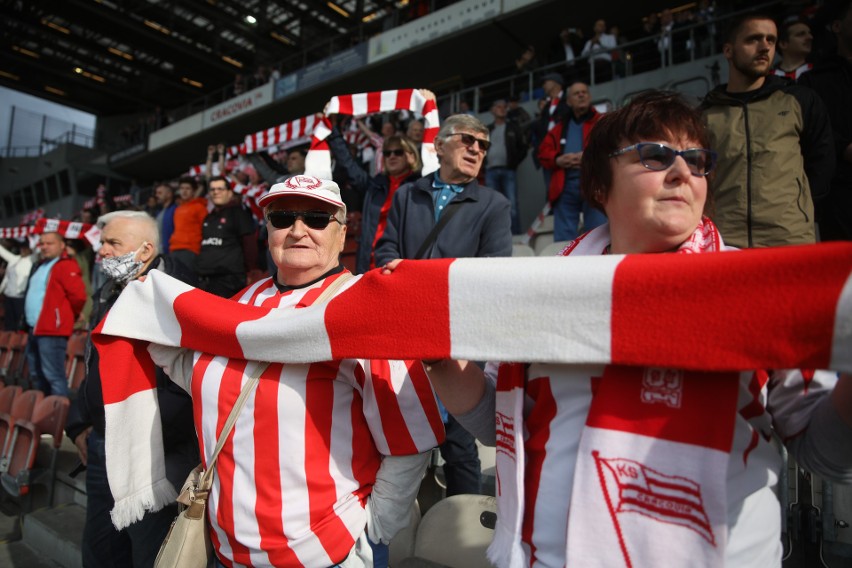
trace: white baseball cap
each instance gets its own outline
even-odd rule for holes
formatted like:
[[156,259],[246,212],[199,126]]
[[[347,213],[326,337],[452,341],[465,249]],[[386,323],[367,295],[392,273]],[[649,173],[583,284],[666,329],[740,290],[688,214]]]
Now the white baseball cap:
[[274,184],[267,193],[260,197],[257,202],[260,207],[265,208],[277,199],[290,196],[302,196],[316,199],[336,206],[346,211],[346,206],[342,200],[339,186],[331,180],[326,180],[307,175],[295,175],[281,182]]

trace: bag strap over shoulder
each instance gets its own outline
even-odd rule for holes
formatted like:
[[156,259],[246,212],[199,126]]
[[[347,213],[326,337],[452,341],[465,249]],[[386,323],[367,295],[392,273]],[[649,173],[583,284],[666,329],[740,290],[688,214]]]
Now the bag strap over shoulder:
[[428,235],[413,258],[416,259],[421,259],[430,247],[435,241],[440,231],[444,228],[459,209],[461,205],[461,201],[451,201],[445,208],[439,220]]
[[343,273],[323,291],[312,305],[320,305],[330,300],[344,284],[355,276],[348,271]]
[[256,386],[261,375],[270,364],[267,362],[260,362],[256,367],[243,387],[240,394],[230,412],[221,432],[207,468],[202,478],[199,483],[199,490],[204,491],[208,490],[212,484],[212,478],[218,456],[232,430],[239,415],[250,393]]
[[[269,362],[260,362],[252,372],[242,389],[223,427],[210,460],[198,487],[198,491],[208,491],[212,484],[212,478],[218,456],[232,430],[239,415],[246,402],[248,396],[256,386],[261,375],[269,366]],[[326,302],[335,295],[340,288],[354,276],[348,272],[344,272],[322,292],[313,305],[320,305]]]

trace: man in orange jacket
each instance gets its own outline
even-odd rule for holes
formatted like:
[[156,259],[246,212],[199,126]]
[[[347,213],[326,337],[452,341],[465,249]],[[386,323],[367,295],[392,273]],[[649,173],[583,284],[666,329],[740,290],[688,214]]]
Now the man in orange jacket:
[[55,232],[41,234],[38,247],[40,258],[30,277],[25,298],[25,317],[29,332],[27,355],[30,377],[34,387],[51,394],[68,396],[69,392],[65,370],[65,359],[68,339],[87,299],[86,290],[78,263],[66,254],[64,238]]
[[208,202],[206,198],[197,196],[197,184],[194,178],[186,176],[179,180],[179,192],[181,203],[174,212],[174,231],[171,236],[169,244],[169,255],[183,264],[195,273],[197,258],[201,248],[202,234],[202,225],[208,214]]

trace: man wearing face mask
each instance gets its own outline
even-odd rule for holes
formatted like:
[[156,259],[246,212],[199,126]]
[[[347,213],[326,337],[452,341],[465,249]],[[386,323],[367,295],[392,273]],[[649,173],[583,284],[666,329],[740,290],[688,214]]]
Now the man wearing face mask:
[[[83,565],[91,568],[114,566],[150,567],[177,512],[175,506],[148,513],[139,521],[120,531],[114,528],[110,515],[114,502],[107,479],[104,446],[104,409],[102,381],[119,377],[101,377],[98,354],[89,341],[86,350],[86,377],[72,406],[65,432],[76,443],[82,464],[86,466],[87,514],[82,543]],[[90,327],[96,327],[128,283],[145,275],[152,269],[157,269],[195,286],[194,276],[183,264],[159,253],[160,241],[156,221],[143,211],[114,211],[98,218],[102,244],[99,253],[108,282],[93,294],[94,303]],[[192,420],[192,406],[190,397],[160,372],[157,377],[157,393],[161,417],[168,480],[179,489],[189,472],[199,461],[198,447]]]

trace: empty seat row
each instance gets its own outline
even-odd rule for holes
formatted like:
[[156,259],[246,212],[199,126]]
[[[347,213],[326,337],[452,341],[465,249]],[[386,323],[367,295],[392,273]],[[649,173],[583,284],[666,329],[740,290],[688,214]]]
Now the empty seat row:
[[[63,396],[45,396],[40,390],[23,390],[19,385],[0,388],[0,442],[2,449],[0,456],[0,483],[7,494],[18,497],[27,496],[32,485],[39,483],[48,486],[48,500],[52,504],[56,472],[56,465],[70,403],[68,398]],[[50,464],[35,464],[42,435],[50,435],[52,438]]]
[[[9,385],[15,384],[27,388],[33,388],[30,379],[26,357],[27,333],[8,331],[0,331],[0,382]],[[65,368],[69,389],[75,392],[85,377],[85,351],[88,335],[88,331],[76,331],[69,337],[66,352],[66,364]]]
[[68,379],[69,390],[76,391],[85,377],[85,352],[88,336],[88,332],[84,331],[75,331],[69,338],[66,353],[66,375]]
[[13,382],[25,376],[26,362],[25,354],[28,335],[26,333],[11,331],[0,331],[0,377],[5,383]]

